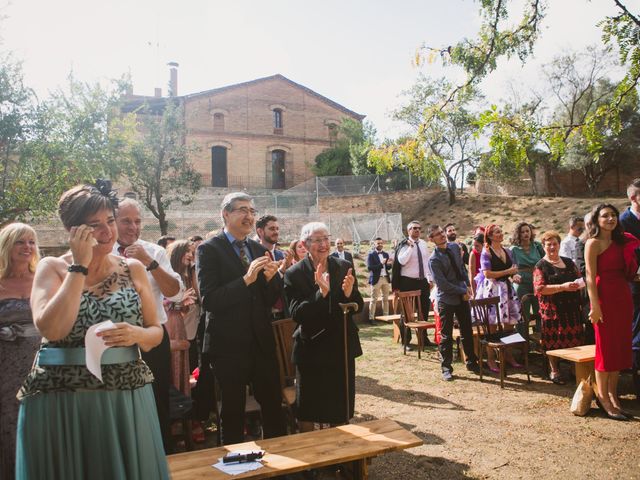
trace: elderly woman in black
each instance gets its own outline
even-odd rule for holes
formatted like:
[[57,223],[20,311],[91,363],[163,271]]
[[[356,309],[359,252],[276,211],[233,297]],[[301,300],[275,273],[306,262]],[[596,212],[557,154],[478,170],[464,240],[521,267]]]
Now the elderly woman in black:
[[[350,263],[329,255],[331,246],[327,226],[321,223],[313,222],[303,227],[300,239],[308,250],[308,255],[285,272],[285,291],[291,313],[298,326],[294,334],[294,362],[297,368],[297,415],[302,432],[314,429],[314,423],[336,425],[346,423],[354,415],[355,389],[355,358],[362,354],[356,325],[349,313],[347,321],[347,352],[344,351],[344,318],[339,303],[356,302],[360,312],[363,304]],[[346,411],[345,368],[345,358],[347,359],[348,379],[349,411]]]

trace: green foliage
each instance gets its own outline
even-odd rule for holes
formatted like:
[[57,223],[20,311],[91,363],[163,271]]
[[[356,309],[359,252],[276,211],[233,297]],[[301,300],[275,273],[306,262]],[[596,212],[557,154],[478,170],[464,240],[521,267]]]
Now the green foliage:
[[312,168],[316,176],[352,175],[363,175],[371,173],[373,169],[367,165],[367,157],[369,150],[375,145],[376,130],[372,123],[367,121],[362,123],[346,117],[338,128],[338,135],[334,146],[324,151],[316,157],[315,164]]
[[130,123],[137,123],[138,136],[131,141],[126,168],[128,173],[127,179],[132,189],[158,220],[162,236],[167,234],[168,226],[166,212],[170,205],[176,202],[186,205],[191,203],[201,184],[201,176],[189,161],[189,155],[195,149],[184,144],[185,130],[183,108],[176,100],[168,99],[161,114],[157,115],[145,106],[139,111],[137,121],[134,114],[125,115],[120,122],[120,128],[126,132]]

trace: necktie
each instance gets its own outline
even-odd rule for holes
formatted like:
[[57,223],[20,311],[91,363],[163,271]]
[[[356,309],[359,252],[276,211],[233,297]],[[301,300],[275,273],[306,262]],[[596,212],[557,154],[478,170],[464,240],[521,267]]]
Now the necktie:
[[417,249],[417,253],[419,265],[419,279],[422,280],[425,278],[424,264],[423,261],[422,253],[419,245],[419,241],[415,241],[415,245]]
[[450,261],[451,267],[454,271],[456,278],[460,281],[464,281],[464,278],[459,268],[458,268],[452,253],[448,248],[444,248],[446,249],[444,251]]
[[239,248],[239,257],[242,263],[245,270],[247,270],[250,264],[250,262],[245,250],[246,242],[247,241],[235,240],[234,244]]

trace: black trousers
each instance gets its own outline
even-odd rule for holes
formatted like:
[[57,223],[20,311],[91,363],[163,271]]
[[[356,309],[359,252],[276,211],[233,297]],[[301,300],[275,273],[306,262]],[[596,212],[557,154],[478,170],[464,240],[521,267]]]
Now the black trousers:
[[220,390],[221,410],[222,444],[227,445],[244,441],[246,390],[247,385],[251,386],[254,395],[261,408],[263,432],[264,438],[269,438],[286,435],[286,424],[282,406],[278,365],[274,354],[273,358],[268,358],[260,352],[246,352],[251,357],[249,363],[242,367],[235,358],[214,358],[213,363],[213,368]]
[[[430,294],[430,287],[427,279],[423,279],[423,280],[401,276],[400,278],[399,287],[401,292],[420,290],[421,294],[420,299],[423,316],[425,321],[427,321],[431,303],[429,298]],[[412,335],[410,330],[406,330],[406,336],[405,333],[405,329],[406,328],[401,328],[402,341],[403,345],[409,345],[411,341]],[[424,343],[428,343],[428,338],[425,329],[424,334],[427,341]],[[404,317],[402,320],[404,326]]]
[[170,429],[169,398],[169,394],[171,366],[170,341],[166,328],[162,324],[163,332],[163,337],[161,343],[150,351],[141,353],[141,357],[149,367],[154,376],[154,381],[152,385],[155,399],[158,417],[161,430],[164,448],[167,454],[172,453],[172,442]]
[[469,302],[464,301],[457,305],[450,305],[439,302],[438,307],[441,323],[439,350],[441,358],[441,368],[443,372],[447,371],[451,373],[453,370],[452,366],[453,352],[453,340],[452,335],[454,323],[454,315],[457,317],[460,331],[463,348],[466,358],[466,362],[468,366],[476,364],[478,360],[474,350],[471,314]]

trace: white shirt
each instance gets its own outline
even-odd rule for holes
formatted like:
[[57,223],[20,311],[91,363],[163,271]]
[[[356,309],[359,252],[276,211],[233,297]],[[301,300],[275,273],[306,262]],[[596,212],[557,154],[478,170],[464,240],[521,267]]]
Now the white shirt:
[[382,253],[378,253],[378,255],[380,262],[383,266],[383,267],[380,274],[381,277],[386,277],[387,275],[386,269],[385,266],[385,260],[386,260],[383,254]]
[[345,250],[341,251],[337,251],[336,249],[336,252],[338,256],[338,258],[345,260]]
[[425,276],[429,282],[433,282],[433,278],[430,270],[428,261],[432,253],[424,240],[420,239],[415,242],[416,246],[412,247],[407,243],[402,247],[398,253],[398,260],[402,267],[401,270],[401,276],[418,279],[420,271],[419,266],[417,248],[419,248],[422,255],[422,260]]
[[579,241],[579,238],[572,235],[573,234],[569,234],[561,241],[559,254],[562,256],[567,257],[576,262],[577,258],[577,245]]
[[[156,244],[139,239],[135,243],[141,245],[144,249],[159,265],[166,272],[179,281],[180,288],[178,293],[171,297],[166,298],[173,302],[178,302],[182,300],[185,292],[185,288],[180,275],[173,270],[168,257],[164,248]],[[164,295],[162,293],[158,284],[155,280],[151,272],[147,271],[147,276],[150,282],[154,299],[156,304],[155,306],[160,324],[167,323],[167,316],[163,304]],[[115,255],[120,256],[119,250],[120,244],[116,242],[111,253]]]

